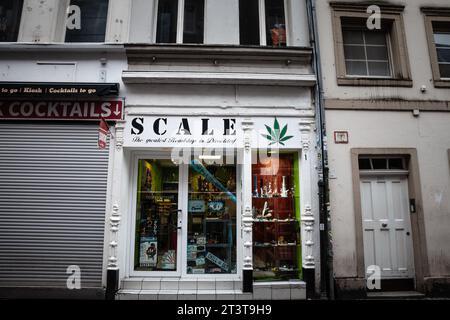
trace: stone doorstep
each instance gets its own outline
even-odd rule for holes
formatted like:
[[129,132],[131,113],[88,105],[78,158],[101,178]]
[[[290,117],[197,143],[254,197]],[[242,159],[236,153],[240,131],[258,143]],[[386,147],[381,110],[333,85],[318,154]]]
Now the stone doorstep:
[[272,282],[254,282],[253,285],[254,288],[262,288],[281,289],[306,289],[306,283],[302,281],[274,281]]
[[120,290],[117,296],[117,300],[224,300],[222,301],[231,300],[306,300],[306,288],[275,288],[257,287],[253,293],[244,293],[240,290],[158,290]]
[[425,294],[419,293],[421,292],[411,291],[387,291],[383,292],[368,292],[367,294],[367,298],[370,299],[401,299],[421,299],[425,298]]
[[251,299],[250,295],[237,290],[120,290],[117,295],[117,300],[214,300],[218,299],[223,300],[235,300],[237,295],[242,295],[250,299]]
[[203,278],[186,278],[182,279],[174,278],[136,278],[126,278],[121,281],[121,290],[242,290],[242,281],[238,280],[207,279]]
[[117,300],[217,300],[302,300],[306,299],[306,283],[302,281],[285,281],[263,282],[255,282],[253,286],[253,293],[242,293],[242,281],[237,281],[209,279],[172,279],[150,278],[130,278],[122,280],[122,288],[117,295]]

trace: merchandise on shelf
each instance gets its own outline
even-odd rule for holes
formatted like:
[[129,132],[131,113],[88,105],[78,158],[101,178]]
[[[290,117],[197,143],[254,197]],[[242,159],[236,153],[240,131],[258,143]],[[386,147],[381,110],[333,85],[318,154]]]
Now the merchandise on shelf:
[[268,279],[273,280],[298,278],[300,265],[299,261],[300,229],[298,210],[299,210],[296,200],[298,187],[295,182],[294,154],[280,154],[264,164],[258,163],[253,165],[252,173],[253,177],[253,211],[254,225],[253,229],[254,257],[254,277],[258,280]]

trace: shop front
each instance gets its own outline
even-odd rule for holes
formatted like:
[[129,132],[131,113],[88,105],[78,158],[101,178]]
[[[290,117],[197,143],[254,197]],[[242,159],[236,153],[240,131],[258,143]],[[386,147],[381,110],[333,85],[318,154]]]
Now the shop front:
[[120,257],[114,267],[121,270],[119,295],[133,294],[156,298],[162,295],[194,295],[203,289],[213,295],[227,292],[235,295],[253,292],[253,283],[260,285],[271,285],[275,283],[298,285],[303,278],[303,267],[310,257],[302,258],[301,211],[305,212],[307,223],[311,209],[307,202],[303,209],[302,197],[311,197],[309,186],[302,190],[302,182],[310,184],[310,160],[304,148],[310,139],[311,120],[285,117],[194,116],[153,115],[139,114],[131,111],[118,129],[123,137],[122,151],[118,151],[115,172],[121,175],[119,183],[123,187],[117,189],[125,212],[124,216],[114,215],[121,226],[112,232],[110,245],[119,243],[119,249],[112,245],[110,258]]
[[[40,294],[50,297],[69,297],[104,298],[103,282],[104,234],[110,151],[107,147],[103,149],[98,148],[100,118],[107,120],[111,125],[122,118],[123,100],[116,99],[118,84],[22,83],[1,83],[0,106],[0,298],[33,297]],[[67,278],[74,274],[79,274],[79,290],[74,290]]]

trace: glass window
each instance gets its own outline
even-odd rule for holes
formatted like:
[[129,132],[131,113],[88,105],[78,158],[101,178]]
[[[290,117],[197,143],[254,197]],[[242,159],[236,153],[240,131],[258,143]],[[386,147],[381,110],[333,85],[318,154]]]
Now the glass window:
[[184,24],[183,43],[195,43],[199,44],[203,43],[204,39],[204,0],[185,0],[184,20]]
[[[284,47],[287,45],[286,26],[284,0],[240,0],[239,5],[240,17],[240,44],[245,45],[265,45],[277,47]],[[265,12],[265,21],[260,21],[260,12]],[[265,39],[260,39],[261,31],[266,34]]]
[[361,157],[358,159],[359,169],[362,170],[407,170],[406,165],[406,159],[401,157],[400,158],[396,157],[392,157],[384,158],[380,157],[368,158]]
[[271,158],[267,161],[257,163],[252,166],[253,213],[254,219],[253,233],[254,253],[254,278],[258,280],[268,280],[295,279],[301,277],[300,230],[300,212],[298,170],[298,162],[296,154],[272,154]]
[[450,22],[433,22],[434,40],[437,52],[438,61],[441,78],[450,78]]
[[0,0],[0,42],[13,42],[17,41],[23,5],[23,0]]
[[259,0],[240,0],[239,3],[240,34],[240,45],[260,45],[260,33],[259,29],[260,25],[259,16]]
[[383,158],[373,158],[372,161],[372,166],[374,170],[386,170],[387,168],[387,159]]
[[391,71],[389,57],[389,50],[387,38],[389,34],[384,30],[370,30],[361,27],[354,23],[343,21],[343,32],[344,52],[347,75],[358,76],[368,76],[391,77]]
[[81,27],[80,29],[66,30],[65,42],[104,42],[105,38],[109,0],[98,0],[94,1],[88,0],[71,0],[70,4],[79,6],[81,13]]
[[142,271],[175,271],[177,266],[177,247],[178,199],[179,167],[170,160],[139,160],[138,165],[136,220],[135,259],[134,264],[135,270]]
[[157,30],[156,43],[176,43],[177,31],[178,0],[158,0],[158,9]]
[[225,274],[236,273],[236,209],[237,205],[236,180],[236,166],[227,164],[210,164],[197,160],[193,160],[189,167],[188,225],[187,246],[187,274]]
[[[183,19],[183,30],[179,30],[181,27],[178,18],[178,8],[181,3],[177,0],[158,0],[158,7],[157,30],[156,39],[156,43],[191,43],[200,44],[204,42],[204,0],[184,0]],[[177,38],[178,31],[182,32],[183,36],[182,40]]]
[[405,159],[403,158],[390,158],[389,160],[388,158],[389,165],[389,169],[392,170],[404,170],[406,169],[405,164]]
[[371,163],[370,159],[366,158],[360,158],[359,161],[359,169],[362,170],[372,170]]
[[267,41],[267,45],[272,46],[279,47],[286,46],[286,28],[285,15],[284,0],[265,0],[266,25]]

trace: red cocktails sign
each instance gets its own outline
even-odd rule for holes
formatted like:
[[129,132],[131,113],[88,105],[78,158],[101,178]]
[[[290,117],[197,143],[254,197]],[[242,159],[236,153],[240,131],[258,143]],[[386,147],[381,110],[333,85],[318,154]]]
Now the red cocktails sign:
[[121,120],[123,113],[123,100],[109,101],[27,101],[0,101],[0,120],[98,120],[102,118],[106,120]]

